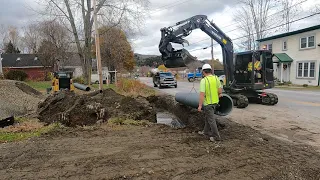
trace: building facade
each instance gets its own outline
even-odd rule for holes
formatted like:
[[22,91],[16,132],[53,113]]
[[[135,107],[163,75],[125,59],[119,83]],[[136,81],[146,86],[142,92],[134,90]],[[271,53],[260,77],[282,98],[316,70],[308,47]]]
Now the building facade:
[[281,82],[291,82],[292,84],[303,85],[305,84],[313,86],[319,86],[320,84],[319,74],[320,64],[320,25],[318,25],[298,30],[273,36],[258,40],[260,49],[267,49],[271,50],[274,55],[273,62],[274,60],[274,76]]

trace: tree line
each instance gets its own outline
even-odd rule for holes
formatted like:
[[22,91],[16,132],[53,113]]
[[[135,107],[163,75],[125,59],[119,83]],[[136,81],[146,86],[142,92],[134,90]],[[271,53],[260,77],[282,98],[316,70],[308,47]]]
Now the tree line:
[[[6,31],[8,35],[0,38],[5,40],[7,44],[11,42],[14,47],[24,47],[19,51],[26,51],[29,53],[36,53],[41,54],[46,57],[51,57],[47,60],[50,62],[54,59],[63,59],[66,54],[65,52],[70,51],[76,53],[81,61],[82,68],[86,82],[89,82],[89,78],[91,74],[92,66],[92,58],[94,58],[94,30],[93,26],[94,16],[93,0],[38,0],[38,4],[44,8],[40,9],[33,9],[33,7],[29,7],[39,14],[39,20],[24,28],[22,38],[18,37],[18,31],[16,27],[9,30],[0,29],[1,32]],[[131,38],[136,36],[143,24],[147,15],[148,8],[149,4],[149,0],[133,0],[129,1],[125,0],[110,1],[104,0],[98,0],[96,5],[99,33],[101,40],[101,52],[103,63],[109,65],[110,70],[121,69],[132,70],[134,61],[132,48],[128,40],[129,35]]]

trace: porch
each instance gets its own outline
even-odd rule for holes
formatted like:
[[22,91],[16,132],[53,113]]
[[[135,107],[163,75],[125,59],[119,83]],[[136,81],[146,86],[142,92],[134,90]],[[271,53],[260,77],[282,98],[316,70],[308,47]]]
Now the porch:
[[274,63],[277,65],[273,68],[275,69],[274,74],[279,80],[281,83],[286,82],[287,82],[291,81],[290,77],[291,69],[291,64],[293,61],[293,59],[285,53],[275,53],[274,56]]

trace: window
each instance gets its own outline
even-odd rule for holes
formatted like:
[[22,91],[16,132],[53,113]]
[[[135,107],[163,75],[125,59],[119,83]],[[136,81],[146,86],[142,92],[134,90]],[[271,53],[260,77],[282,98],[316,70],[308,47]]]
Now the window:
[[283,50],[287,50],[287,41],[284,41],[283,44]]
[[302,49],[315,47],[315,36],[310,36],[308,37],[304,37],[300,38],[300,48]]
[[272,44],[268,44],[268,51],[269,49],[272,53]]
[[297,76],[299,78],[314,78],[315,76],[315,62],[299,62],[297,65],[298,69]]

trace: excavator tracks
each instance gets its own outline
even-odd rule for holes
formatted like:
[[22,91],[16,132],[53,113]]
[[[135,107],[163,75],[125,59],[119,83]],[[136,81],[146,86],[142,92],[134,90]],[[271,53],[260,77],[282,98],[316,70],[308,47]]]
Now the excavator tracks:
[[248,98],[246,96],[239,94],[237,95],[236,95],[232,97],[234,100],[234,105],[238,108],[246,108],[248,106],[249,102]]
[[261,103],[264,105],[274,105],[278,103],[278,98],[276,94],[270,93],[266,93],[266,96],[263,96],[261,99]]

